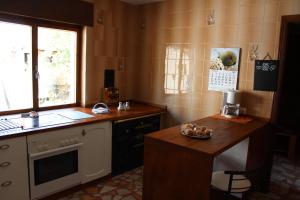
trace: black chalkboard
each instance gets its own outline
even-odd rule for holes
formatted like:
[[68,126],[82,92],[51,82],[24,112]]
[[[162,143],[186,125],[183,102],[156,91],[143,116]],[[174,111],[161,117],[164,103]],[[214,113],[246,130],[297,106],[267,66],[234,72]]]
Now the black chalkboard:
[[276,91],[277,89],[278,66],[278,60],[256,60],[255,62],[254,81],[254,90],[265,91]]

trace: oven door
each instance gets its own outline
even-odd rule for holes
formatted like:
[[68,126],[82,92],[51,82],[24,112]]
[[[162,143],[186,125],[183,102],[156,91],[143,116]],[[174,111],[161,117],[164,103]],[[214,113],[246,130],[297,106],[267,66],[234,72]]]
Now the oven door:
[[80,148],[81,150],[82,143],[77,144],[69,146],[38,153],[28,155],[30,160],[29,165],[30,175],[31,195],[31,199],[36,199],[44,197],[54,193],[61,190],[80,184],[81,180],[81,168],[80,161],[81,153]]

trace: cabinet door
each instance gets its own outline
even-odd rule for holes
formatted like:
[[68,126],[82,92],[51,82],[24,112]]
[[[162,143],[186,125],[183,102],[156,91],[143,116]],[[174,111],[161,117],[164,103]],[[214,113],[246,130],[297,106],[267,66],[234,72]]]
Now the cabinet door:
[[107,175],[111,172],[111,122],[105,122],[103,123],[86,126],[84,128],[84,138],[83,140],[84,144],[82,150],[82,156],[83,176],[82,183],[85,183]]
[[28,174],[27,159],[26,137],[20,137],[16,138],[10,139],[0,141],[0,199],[7,200],[28,200],[29,198]]

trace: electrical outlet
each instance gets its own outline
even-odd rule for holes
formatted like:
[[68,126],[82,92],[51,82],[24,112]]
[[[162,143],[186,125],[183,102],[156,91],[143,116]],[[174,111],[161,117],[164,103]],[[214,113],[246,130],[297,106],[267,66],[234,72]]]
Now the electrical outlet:
[[118,71],[124,71],[125,66],[123,65],[125,64],[120,64],[118,69],[120,70]]

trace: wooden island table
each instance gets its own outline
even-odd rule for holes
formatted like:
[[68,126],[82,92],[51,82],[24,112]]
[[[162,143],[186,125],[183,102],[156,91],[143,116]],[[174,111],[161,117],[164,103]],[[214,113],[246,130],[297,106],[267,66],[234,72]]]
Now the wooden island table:
[[237,145],[246,139],[248,142],[246,148],[245,169],[254,169],[259,167],[261,175],[259,181],[262,190],[267,190],[270,177],[272,159],[271,152],[271,128],[268,122],[260,119],[255,118],[247,123],[238,123],[212,117],[210,117],[192,122],[213,129],[213,133],[211,139],[201,140],[187,137],[180,134],[180,125],[149,134],[145,136],[144,163],[143,200],[207,200],[211,198],[211,178],[214,166],[214,162],[215,158],[224,152]]

